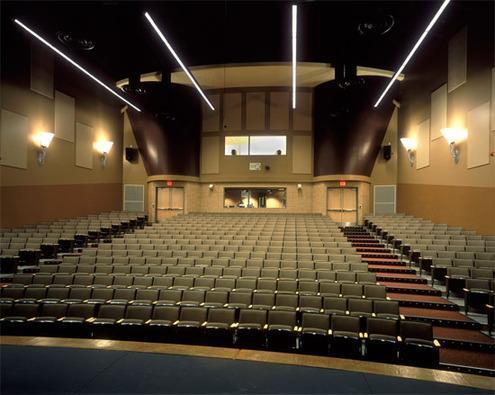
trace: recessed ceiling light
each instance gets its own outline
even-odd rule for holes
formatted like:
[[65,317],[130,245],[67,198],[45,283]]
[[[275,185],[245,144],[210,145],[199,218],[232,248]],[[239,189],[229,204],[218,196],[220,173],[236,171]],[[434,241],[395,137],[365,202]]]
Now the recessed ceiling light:
[[292,108],[296,110],[296,89],[297,81],[296,77],[297,67],[297,5],[292,5]]
[[438,19],[450,2],[452,0],[444,0],[441,6],[430,22],[427,27],[418,40],[400,67],[394,75],[385,89],[377,101],[374,106],[376,108],[380,103],[395,81],[402,72],[405,67],[421,44]]
[[188,77],[191,81],[202,97],[211,109],[212,110],[216,110],[212,104],[203,91],[193,76],[188,69],[181,60],[171,45],[160,30],[148,12],[144,14],[146,18],[157,34],[166,46],[175,59]]
[[20,26],[56,53],[74,66],[85,74],[103,87],[115,96],[136,110],[140,112],[142,111],[136,106],[120,95],[111,88],[96,77],[69,57],[55,47],[46,40],[23,23],[17,19],[14,19],[14,22]]

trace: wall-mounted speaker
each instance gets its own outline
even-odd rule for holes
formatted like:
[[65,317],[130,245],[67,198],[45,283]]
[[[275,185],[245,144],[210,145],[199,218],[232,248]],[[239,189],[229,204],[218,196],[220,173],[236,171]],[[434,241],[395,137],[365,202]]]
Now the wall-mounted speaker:
[[125,150],[125,159],[130,162],[133,163],[137,161],[138,159],[138,149],[136,148],[130,147],[126,147]]
[[383,159],[387,161],[391,159],[392,152],[391,150],[391,146],[390,144],[382,147],[383,157]]

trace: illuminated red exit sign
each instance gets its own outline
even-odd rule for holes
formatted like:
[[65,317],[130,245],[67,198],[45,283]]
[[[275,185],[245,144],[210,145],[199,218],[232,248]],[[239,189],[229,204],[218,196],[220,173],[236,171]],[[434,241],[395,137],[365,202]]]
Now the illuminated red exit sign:
[[173,181],[169,180],[170,181],[166,181],[166,186],[168,187],[172,187],[173,185]]
[[346,185],[346,181],[344,180],[340,180],[339,183],[339,187],[345,187]]

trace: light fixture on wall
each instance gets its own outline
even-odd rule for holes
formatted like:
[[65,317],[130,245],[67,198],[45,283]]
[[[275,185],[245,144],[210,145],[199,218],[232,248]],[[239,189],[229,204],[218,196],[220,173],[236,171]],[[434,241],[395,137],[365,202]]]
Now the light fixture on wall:
[[405,149],[407,150],[408,154],[408,160],[410,164],[411,168],[413,166],[415,158],[416,142],[414,139],[410,138],[401,138],[400,140]]
[[459,148],[457,146],[458,143],[467,138],[467,130],[462,128],[442,128],[441,132],[443,136],[449,145],[451,155],[453,159],[456,164],[459,162],[460,154]]
[[37,161],[40,166],[44,165],[47,151],[52,140],[53,140],[54,134],[53,132],[42,132],[40,133],[35,135],[34,138],[35,142],[38,144],[39,148],[37,154]]
[[94,143],[94,147],[96,151],[100,153],[100,159],[102,167],[106,167],[107,163],[107,158],[110,151],[113,145],[113,141],[99,141]]
[[214,184],[209,184],[208,188],[209,188],[210,191],[213,191],[214,187]]
[[297,184],[297,188],[298,190],[302,190],[302,184]]

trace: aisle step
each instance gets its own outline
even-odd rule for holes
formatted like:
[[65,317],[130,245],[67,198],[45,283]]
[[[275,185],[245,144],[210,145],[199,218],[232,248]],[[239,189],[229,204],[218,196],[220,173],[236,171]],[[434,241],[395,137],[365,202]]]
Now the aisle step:
[[459,306],[439,296],[427,295],[423,295],[404,293],[398,293],[388,292],[387,296],[393,300],[399,301],[400,306],[413,307],[418,307],[432,309],[437,309],[457,311],[459,310]]

